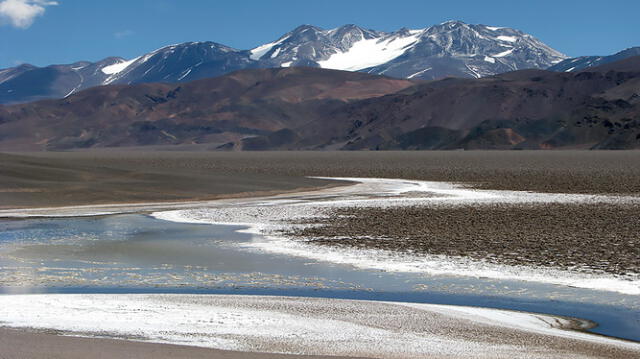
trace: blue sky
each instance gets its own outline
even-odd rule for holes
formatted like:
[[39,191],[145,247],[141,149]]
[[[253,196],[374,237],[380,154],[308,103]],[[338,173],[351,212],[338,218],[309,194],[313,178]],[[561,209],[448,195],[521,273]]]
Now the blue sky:
[[598,54],[610,54],[631,46],[640,46],[640,26],[638,20],[640,1],[620,0],[596,1],[548,0],[530,1],[462,1],[324,0],[316,1],[292,0],[253,1],[159,0],[0,0],[0,69],[25,62],[40,66],[56,63],[69,63],[79,60],[95,61],[108,56],[131,58],[169,44],[190,41],[215,41],[235,48],[246,49],[271,41],[301,24],[311,24],[326,28],[352,23],[377,30],[390,31],[403,27],[420,28],[454,19],[476,24],[513,27],[534,35],[554,48],[571,56]]

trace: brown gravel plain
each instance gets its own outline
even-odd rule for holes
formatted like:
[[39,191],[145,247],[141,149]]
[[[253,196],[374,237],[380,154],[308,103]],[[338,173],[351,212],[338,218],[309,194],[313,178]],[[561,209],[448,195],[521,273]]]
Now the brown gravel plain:
[[85,152],[48,152],[0,154],[0,208],[88,204],[206,199],[243,193],[292,190],[303,187],[316,187],[329,182],[302,177],[307,176],[341,176],[398,178],[469,183],[480,188],[541,191],[547,192],[631,194],[640,194],[640,151],[508,151],[402,152],[223,152],[137,151],[104,150]]
[[434,207],[368,208],[351,208],[339,209],[330,218],[313,221],[323,226],[306,228],[289,234],[313,239],[312,243],[320,245],[342,246],[356,248],[372,248],[424,254],[463,256],[495,263],[514,265],[529,265],[613,273],[620,275],[640,272],[640,205],[597,205],[578,205],[562,204],[532,205],[493,205],[448,207],[444,206]]

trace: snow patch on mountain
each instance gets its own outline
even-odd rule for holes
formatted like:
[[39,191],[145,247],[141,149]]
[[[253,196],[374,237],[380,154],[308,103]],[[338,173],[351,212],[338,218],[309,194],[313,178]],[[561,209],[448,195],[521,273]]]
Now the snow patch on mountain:
[[[289,38],[289,35],[281,38],[277,41],[259,46],[251,50],[250,51],[250,58],[255,61],[259,60],[276,46],[281,44]],[[275,51],[274,54],[270,57],[274,58],[278,55]],[[277,49],[278,54],[280,49]]]
[[497,39],[501,41],[512,42],[512,43],[517,42],[518,38],[514,36],[506,36],[502,35],[497,37]]
[[101,70],[104,74],[111,75],[117,74],[121,72],[127,68],[129,66],[139,59],[139,57],[128,61],[119,62],[115,64],[108,66],[102,68]]
[[323,68],[352,71],[356,71],[386,63],[400,56],[411,46],[418,42],[422,31],[419,30],[409,31],[409,36],[392,36],[381,39],[363,39],[353,44],[351,48],[344,52],[339,52],[326,59],[317,63]]
[[513,48],[508,50],[507,50],[503,52],[493,55],[491,56],[495,58],[500,58],[505,57],[513,53],[514,49]]
[[423,74],[427,72],[428,71],[432,70],[432,68],[426,68],[426,69],[419,71],[408,76],[407,78],[410,79],[414,78]]

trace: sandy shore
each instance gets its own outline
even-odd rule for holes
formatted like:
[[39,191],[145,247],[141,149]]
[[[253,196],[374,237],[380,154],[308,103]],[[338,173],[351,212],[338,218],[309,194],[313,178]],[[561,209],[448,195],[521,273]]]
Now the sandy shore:
[[[569,356],[587,358],[620,358],[640,355],[640,344],[606,338],[567,329],[589,326],[587,322],[545,315],[490,309],[439,305],[280,297],[193,295],[43,295],[11,296],[0,296],[0,314],[5,326],[58,333],[75,336],[94,336],[235,350],[243,352],[270,352],[357,357],[410,358],[556,358]],[[51,346],[74,355],[74,351],[91,350],[94,345],[114,354],[119,350],[129,347],[144,356],[151,350],[180,351],[175,347],[153,347],[135,343],[122,344],[120,349],[115,342],[99,340],[87,341],[44,335],[2,331],[0,357],[10,357],[11,351],[21,347],[20,342],[36,338],[45,340],[24,350],[33,352],[34,357]],[[79,347],[62,349],[62,343],[79,343]],[[206,355],[206,351],[190,349],[196,355]],[[223,356],[231,353],[215,352],[210,354]]]

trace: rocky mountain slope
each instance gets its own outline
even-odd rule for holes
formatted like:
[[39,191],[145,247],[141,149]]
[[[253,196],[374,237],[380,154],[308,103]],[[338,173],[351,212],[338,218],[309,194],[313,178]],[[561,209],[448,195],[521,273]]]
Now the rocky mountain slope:
[[80,62],[69,65],[55,65],[42,68],[26,65],[0,71],[0,103],[6,104],[26,102],[46,98],[61,98],[96,85],[162,82],[185,82],[222,75],[243,69],[301,66],[364,72],[402,78],[431,80],[449,76],[475,78],[528,68],[546,68],[565,59],[564,55],[531,36],[520,31],[508,28],[466,24],[459,21],[450,21],[442,24],[415,30],[403,29],[393,32],[369,30],[353,25],[347,25],[328,30],[308,25],[301,26],[273,41],[250,50],[239,50],[213,42],[192,42],[168,46],[130,60],[113,57],[96,63]]
[[524,70],[478,79],[447,79],[418,83],[369,74],[312,68],[292,68],[244,70],[220,77],[181,84],[114,85],[93,88],[60,100],[48,100],[35,103],[0,107],[0,149],[58,150],[79,148],[158,145],[205,146],[209,149],[246,150],[334,149],[353,150],[424,149],[542,149],[575,148],[611,149],[640,148],[640,56],[577,72],[555,72],[540,70]]
[[[524,70],[476,80],[462,79],[448,79],[422,84],[374,101],[366,100],[350,104],[339,113],[328,117],[332,121],[316,127],[307,126],[298,130],[303,139],[290,148],[310,147],[319,142],[322,148],[358,149],[549,149],[566,148],[617,149],[640,148],[640,56],[575,73],[559,73],[540,70]],[[333,130],[321,139],[315,133],[326,127]]]
[[12,68],[0,70],[0,104],[27,102],[50,98],[62,98],[83,89],[103,85],[109,76],[102,70],[124,62],[122,58],[112,57],[95,63],[87,62],[79,62],[67,65],[54,65],[42,68],[37,67],[27,64]]
[[245,138],[276,133],[284,128],[301,127],[309,122],[322,120],[323,115],[344,105],[346,101],[376,97],[395,92],[413,85],[411,81],[358,73],[308,68],[270,69],[245,70],[220,77],[179,84],[158,83],[131,85],[115,85],[95,87],[59,100],[45,100],[33,103],[0,107],[0,150],[56,150],[80,148],[158,145],[207,145],[214,148],[220,145]]

